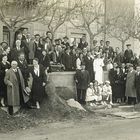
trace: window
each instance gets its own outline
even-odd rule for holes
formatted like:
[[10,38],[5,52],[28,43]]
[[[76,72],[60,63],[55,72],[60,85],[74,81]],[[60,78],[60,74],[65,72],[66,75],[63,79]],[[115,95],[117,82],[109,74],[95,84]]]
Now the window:
[[3,26],[3,41],[8,42],[6,43],[10,44],[10,34],[9,29],[5,26]]

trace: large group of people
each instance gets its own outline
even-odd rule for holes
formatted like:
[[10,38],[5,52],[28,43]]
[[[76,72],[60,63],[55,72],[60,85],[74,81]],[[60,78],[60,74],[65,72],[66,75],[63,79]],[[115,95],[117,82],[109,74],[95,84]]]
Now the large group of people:
[[[93,48],[91,48],[91,46],[89,51],[87,47],[82,47],[81,46],[82,50],[79,54],[79,56],[76,60],[76,71],[75,80],[77,88],[77,97],[78,101],[82,104],[86,104],[86,100],[89,95],[88,91],[92,92],[88,89],[92,89],[93,102],[95,102],[99,99],[95,97],[97,96],[100,97],[100,102],[104,101],[104,96],[101,95],[105,95],[106,91],[101,93],[100,91],[101,90],[96,90],[97,84],[98,82],[98,88],[100,89],[100,85],[106,85],[105,78],[109,80],[109,81],[111,88],[111,92],[110,89],[108,94],[110,98],[107,98],[109,103],[112,105],[114,103],[122,103],[135,104],[140,102],[139,80],[140,62],[140,56],[137,56],[137,54],[133,52],[131,48],[131,44],[126,44],[127,49],[123,52],[124,51],[121,51],[119,47],[114,48],[110,46],[110,41],[108,41],[104,42],[102,39],[99,43],[95,40],[93,42]],[[108,75],[108,79],[107,77],[104,78],[104,71],[107,71]],[[91,87],[92,84],[93,90]]]
[[[69,38],[66,36],[62,39],[60,38],[54,39],[50,31],[46,31],[46,36],[41,36],[38,34],[31,36],[27,29],[23,29],[23,31],[15,35],[13,46],[9,46],[7,42],[2,42],[0,45],[0,100],[1,106],[7,105],[10,114],[13,114],[14,110],[14,107],[31,107],[39,109],[42,100],[45,92],[45,86],[47,82],[48,78],[48,73],[52,71],[52,65],[60,65],[64,71],[76,71],[75,78],[76,85],[77,89],[77,99],[81,104],[85,104],[90,102],[90,106],[97,102],[100,102],[105,105],[108,101],[111,105],[114,103],[128,102],[130,104],[134,104],[140,101],[140,85],[139,87],[140,77],[139,75],[140,71],[140,59],[131,49],[131,44],[127,44],[127,49],[123,53],[119,47],[114,48],[110,46],[110,41],[105,42],[102,40],[98,41],[94,39],[91,47],[86,40],[86,36],[84,34],[78,44],[75,39],[72,43],[69,42]],[[109,81],[104,81],[104,70],[109,72]]]

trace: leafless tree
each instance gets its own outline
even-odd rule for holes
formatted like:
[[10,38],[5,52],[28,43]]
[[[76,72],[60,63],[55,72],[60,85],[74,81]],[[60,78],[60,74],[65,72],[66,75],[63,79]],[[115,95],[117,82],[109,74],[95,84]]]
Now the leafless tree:
[[48,28],[51,32],[54,38],[54,36],[58,28],[62,25],[67,21],[68,21],[69,18],[71,14],[73,14],[76,8],[77,9],[80,5],[78,4],[82,1],[80,0],[74,1],[70,0],[64,1],[66,0],[59,0],[59,1],[50,11],[48,15],[49,16],[44,17],[42,21],[42,22],[45,26],[46,24]]
[[10,32],[10,45],[12,46],[13,41],[15,32],[21,28],[23,26],[29,23],[34,22],[40,20],[45,16],[47,15],[49,10],[57,3],[57,0],[52,1],[46,0],[1,0],[0,3],[0,20],[6,25]]
[[140,14],[140,10],[138,7],[135,11],[135,13],[132,17],[131,15],[131,26],[129,34],[132,38],[137,39],[139,42],[140,40],[140,16],[139,12]]
[[132,9],[127,4],[127,7],[125,7],[126,5],[124,7],[124,3],[123,5],[114,3],[116,5],[110,5],[110,7],[114,7],[108,11],[108,19],[110,26],[107,31],[108,36],[111,37],[115,38],[116,39],[121,42],[122,51],[124,51],[125,43],[130,39],[131,35],[132,24],[134,15],[134,13],[132,13]]
[[[87,32],[90,38],[90,45],[91,49],[93,46],[93,42],[94,38],[104,31],[105,28],[103,20],[104,20],[104,3],[95,1],[96,0],[90,0],[88,1],[82,6],[78,9],[76,10],[73,16],[70,20],[70,21],[74,27],[81,28],[85,29]],[[78,21],[79,19],[79,23]]]

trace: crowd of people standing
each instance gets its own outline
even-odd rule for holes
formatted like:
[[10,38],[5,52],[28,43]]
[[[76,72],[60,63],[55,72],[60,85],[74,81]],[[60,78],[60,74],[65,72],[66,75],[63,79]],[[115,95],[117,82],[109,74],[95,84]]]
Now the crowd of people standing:
[[[127,49],[123,53],[119,47],[114,48],[110,46],[110,41],[106,41],[100,40],[100,43],[93,39],[93,44],[90,48],[85,35],[83,35],[78,44],[75,39],[70,45],[68,36],[66,36],[63,38],[54,39],[50,31],[46,32],[46,36],[44,38],[38,34],[31,36],[27,29],[25,29],[17,34],[16,33],[15,40],[13,46],[9,47],[7,42],[2,42],[0,46],[0,92],[1,106],[7,105],[10,114],[13,114],[15,106],[30,107],[39,109],[42,100],[45,93],[45,86],[47,83],[48,77],[48,73],[52,71],[51,65],[61,65],[63,71],[76,71],[75,78],[76,85],[77,89],[77,99],[82,105],[89,101],[88,95],[94,95],[91,101],[100,101],[105,104],[108,100],[110,104],[124,102],[126,101],[131,104],[135,104],[136,102],[140,102],[140,87],[138,83],[140,82],[140,78],[139,74],[140,70],[140,59],[131,49],[131,44],[127,44]],[[104,70],[109,72],[109,80],[104,83]]]

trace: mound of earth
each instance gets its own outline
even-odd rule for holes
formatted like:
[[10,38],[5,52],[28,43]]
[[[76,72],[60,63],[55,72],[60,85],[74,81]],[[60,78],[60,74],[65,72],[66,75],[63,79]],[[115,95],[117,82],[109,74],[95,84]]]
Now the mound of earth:
[[28,128],[37,126],[42,124],[54,122],[58,121],[82,119],[84,117],[88,116],[89,114],[88,112],[82,111],[79,110],[73,107],[68,106],[68,105],[65,99],[61,98],[58,94],[57,96],[56,90],[53,83],[51,81],[47,84],[46,89],[46,97],[44,97],[44,99],[41,105],[41,109],[22,109],[16,114],[12,116],[8,115],[5,111],[1,110],[0,111],[0,132],[6,132],[13,131],[19,129],[28,129]]

